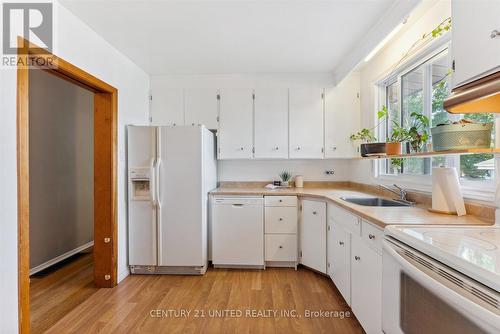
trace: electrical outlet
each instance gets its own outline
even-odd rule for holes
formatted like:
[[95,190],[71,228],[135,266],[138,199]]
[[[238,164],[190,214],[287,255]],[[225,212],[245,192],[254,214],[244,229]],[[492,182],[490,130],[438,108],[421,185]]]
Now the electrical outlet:
[[334,170],[326,170],[325,173],[327,175],[334,175],[335,174]]

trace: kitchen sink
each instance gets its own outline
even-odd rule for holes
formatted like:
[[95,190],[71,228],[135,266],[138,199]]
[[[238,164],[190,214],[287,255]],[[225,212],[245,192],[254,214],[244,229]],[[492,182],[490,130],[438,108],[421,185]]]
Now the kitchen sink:
[[364,206],[385,207],[407,207],[412,205],[411,203],[407,203],[402,201],[385,199],[386,198],[370,197],[342,197],[341,199],[348,202]]

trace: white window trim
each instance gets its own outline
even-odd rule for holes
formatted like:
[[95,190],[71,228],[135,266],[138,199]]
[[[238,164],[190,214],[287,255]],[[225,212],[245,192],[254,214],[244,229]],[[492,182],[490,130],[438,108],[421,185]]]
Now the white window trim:
[[[374,95],[376,96],[374,106],[374,110],[380,110],[382,106],[386,104],[386,92],[385,88],[387,84],[395,79],[401,88],[401,77],[447,49],[451,64],[451,33],[448,32],[422,50],[416,53],[406,60],[395,70],[396,74],[387,73],[374,83]],[[381,173],[380,168],[379,160],[375,159],[372,163],[373,176],[377,182],[384,184],[392,184],[396,183],[409,189],[424,192],[432,192],[432,175],[418,175],[400,174],[390,175]],[[495,173],[495,180],[477,181],[460,180],[462,194],[465,198],[487,202],[494,202],[496,194],[496,178],[498,177]],[[380,141],[385,141],[385,138],[380,138],[381,134],[378,130],[377,137]],[[376,123],[377,122],[376,115],[374,115]]]

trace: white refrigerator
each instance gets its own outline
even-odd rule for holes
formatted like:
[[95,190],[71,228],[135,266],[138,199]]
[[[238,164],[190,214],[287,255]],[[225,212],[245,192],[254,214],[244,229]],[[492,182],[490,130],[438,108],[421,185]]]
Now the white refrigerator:
[[208,194],[217,185],[215,135],[203,126],[136,126],[130,125],[128,129],[128,144],[127,148],[128,170],[128,225],[129,265],[132,273],[141,274],[204,274],[207,268],[208,236]]

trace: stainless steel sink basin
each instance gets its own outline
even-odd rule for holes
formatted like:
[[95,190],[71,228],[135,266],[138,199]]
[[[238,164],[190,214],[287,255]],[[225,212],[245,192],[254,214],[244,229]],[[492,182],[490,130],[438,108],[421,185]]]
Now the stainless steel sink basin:
[[386,198],[368,197],[367,198],[361,197],[342,197],[341,199],[348,202],[364,206],[385,207],[406,207],[411,206],[411,203],[408,203],[401,201],[385,199]]

